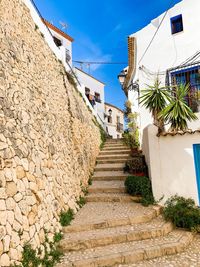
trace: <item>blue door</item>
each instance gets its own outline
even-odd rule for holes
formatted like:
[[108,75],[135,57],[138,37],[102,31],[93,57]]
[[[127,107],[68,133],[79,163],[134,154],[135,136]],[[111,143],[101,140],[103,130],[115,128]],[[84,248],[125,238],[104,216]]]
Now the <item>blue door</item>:
[[200,202],[200,144],[195,144],[193,145],[194,155],[195,167],[196,171],[196,175],[197,183],[198,190],[199,204]]

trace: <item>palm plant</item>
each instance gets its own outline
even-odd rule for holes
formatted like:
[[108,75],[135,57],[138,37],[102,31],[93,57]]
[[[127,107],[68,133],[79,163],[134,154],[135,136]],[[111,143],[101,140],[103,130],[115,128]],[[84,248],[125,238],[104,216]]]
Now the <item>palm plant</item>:
[[173,96],[170,100],[168,105],[161,111],[158,117],[158,118],[163,120],[166,122],[171,124],[171,131],[183,131],[187,129],[188,129],[187,121],[197,120],[197,117],[190,108],[187,104],[186,99],[187,94],[188,96],[189,89],[189,85],[188,85],[181,84],[174,87],[174,92]]
[[144,90],[142,90],[142,95],[139,99],[141,104],[151,112],[153,117],[154,123],[158,128],[158,131],[161,132],[164,130],[164,123],[162,118],[160,117],[159,119],[158,115],[166,106],[167,105],[167,101],[170,101],[171,97],[169,90],[165,87],[164,86],[162,87],[158,77],[157,77],[155,81],[153,86],[147,85],[148,88]]

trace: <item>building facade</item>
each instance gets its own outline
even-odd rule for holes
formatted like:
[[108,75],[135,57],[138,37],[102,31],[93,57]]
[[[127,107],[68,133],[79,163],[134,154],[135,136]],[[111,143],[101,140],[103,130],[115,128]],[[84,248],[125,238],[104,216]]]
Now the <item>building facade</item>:
[[47,20],[43,19],[43,23],[47,26],[53,36],[54,43],[55,43],[57,47],[61,50],[62,54],[63,60],[71,66],[72,66],[72,43],[74,40],[73,38],[55,26],[49,22]]
[[[132,109],[140,114],[139,123],[141,131],[141,136],[143,130],[152,120],[151,114],[144,108],[138,104],[138,87],[140,95],[141,90],[146,88],[146,85],[153,85],[154,81],[157,76],[163,85],[171,85],[177,83],[190,83],[190,92],[187,101],[189,106],[197,113],[200,111],[200,50],[199,42],[200,38],[200,32],[197,28],[197,25],[200,25],[200,15],[199,17],[200,4],[200,0],[183,0],[170,9],[153,20],[145,27],[139,31],[129,36],[128,40],[129,58],[129,66],[127,71],[124,85],[123,87],[129,99],[133,105]],[[198,121],[194,127],[198,127],[199,123]]]
[[80,69],[76,67],[75,66],[74,71],[83,88],[83,90],[93,108],[97,113],[102,122],[104,123],[104,90],[105,84],[89,74]]
[[[149,173],[152,183],[154,195],[157,200],[163,197],[163,202],[171,196],[177,194],[186,197],[190,197],[194,199],[199,206],[200,202],[200,134],[199,136],[200,123],[200,44],[199,46],[200,34],[197,25],[200,25],[200,15],[199,17],[200,4],[200,0],[183,0],[153,20],[145,27],[139,31],[129,36],[128,41],[129,66],[120,73],[119,77],[122,83],[122,87],[125,93],[132,104],[132,111],[139,114],[138,121],[138,125],[140,129],[140,137],[142,145],[142,149],[148,165]],[[147,87],[146,85],[152,86],[156,78],[160,78],[161,86],[168,86],[180,84],[189,84],[189,92],[186,99],[188,105],[199,119],[188,124],[190,131],[180,133],[172,134],[168,132],[161,136],[156,136],[157,131],[153,125],[153,121],[151,113],[139,104],[138,98],[142,93],[141,91]]]
[[107,132],[109,135],[110,136],[114,139],[122,138],[122,134],[124,130],[124,113],[122,110],[115,106],[111,104],[107,103],[105,103],[105,124]]

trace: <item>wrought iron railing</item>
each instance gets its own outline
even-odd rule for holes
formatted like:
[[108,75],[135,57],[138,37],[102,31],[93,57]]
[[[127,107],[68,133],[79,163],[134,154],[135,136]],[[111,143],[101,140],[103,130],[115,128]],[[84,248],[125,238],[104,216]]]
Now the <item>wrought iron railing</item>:
[[200,65],[190,66],[192,65],[184,65],[184,66],[174,69],[168,70],[167,75],[167,85],[171,86],[173,92],[173,86],[175,86],[179,84],[189,85],[189,90],[188,94],[185,99],[188,105],[193,111],[194,112],[200,112]]

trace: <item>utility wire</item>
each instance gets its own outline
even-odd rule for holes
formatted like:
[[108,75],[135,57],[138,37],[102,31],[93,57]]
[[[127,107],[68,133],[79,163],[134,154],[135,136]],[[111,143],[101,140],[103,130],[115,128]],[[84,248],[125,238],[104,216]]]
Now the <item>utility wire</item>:
[[101,65],[106,64],[114,64],[112,65],[116,64],[121,65],[127,64],[126,65],[129,63],[125,62],[102,62],[88,61],[81,61],[73,60],[73,62],[81,64],[103,64]]
[[140,64],[140,63],[146,54],[150,47],[160,28],[169,10],[170,9],[173,2],[173,0],[170,2],[170,4],[161,21],[151,40],[144,52],[141,58],[140,59],[138,64]]

